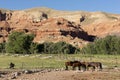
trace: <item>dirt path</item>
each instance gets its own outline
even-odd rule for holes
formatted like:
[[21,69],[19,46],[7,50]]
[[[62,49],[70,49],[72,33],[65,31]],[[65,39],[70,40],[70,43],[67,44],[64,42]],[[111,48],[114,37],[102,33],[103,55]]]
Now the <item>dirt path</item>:
[[[14,80],[120,80],[120,70],[116,69],[112,69],[108,70],[98,71],[91,72],[93,71],[87,71],[83,72],[79,71],[71,71],[73,70],[67,71],[56,71],[44,72],[40,72],[28,74],[22,74],[16,77]],[[11,80],[11,79],[7,77],[7,74],[5,78],[4,76],[3,79],[1,76],[0,80]]]

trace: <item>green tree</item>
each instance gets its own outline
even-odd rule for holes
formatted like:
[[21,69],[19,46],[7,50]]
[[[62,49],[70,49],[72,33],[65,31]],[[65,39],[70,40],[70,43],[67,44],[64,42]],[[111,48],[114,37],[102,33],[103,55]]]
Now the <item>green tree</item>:
[[38,49],[39,45],[40,44],[32,42],[30,46],[30,51],[29,49],[30,53],[35,54],[35,53],[39,53],[39,47]]
[[1,53],[5,53],[5,43],[0,43],[0,51]]
[[116,40],[118,41],[115,42],[115,52],[116,50],[115,54],[118,53],[116,54],[120,54],[120,38]]
[[14,53],[23,54],[29,54],[32,52],[29,51],[30,47],[31,44],[34,38],[34,35],[32,34],[26,34],[23,32],[12,32],[8,37],[8,42],[6,44],[6,51],[10,53]]
[[42,47],[38,47],[42,49],[38,51],[43,51],[43,53],[54,54],[62,54],[60,53],[67,54],[72,54],[80,52],[79,51],[77,48],[69,44],[68,44],[65,42],[59,41],[61,42],[54,43],[50,42],[46,42],[42,44],[44,45],[39,45]]
[[95,43],[94,41],[91,45],[91,43],[84,47],[82,50],[84,53],[90,53],[94,54],[92,53],[101,54],[120,54],[120,37],[118,36],[109,36],[111,35],[107,36],[104,38],[99,39],[95,40]]
[[44,42],[43,45],[43,49],[44,47],[43,52],[48,54],[51,53],[52,49],[50,47],[54,44],[51,42]]

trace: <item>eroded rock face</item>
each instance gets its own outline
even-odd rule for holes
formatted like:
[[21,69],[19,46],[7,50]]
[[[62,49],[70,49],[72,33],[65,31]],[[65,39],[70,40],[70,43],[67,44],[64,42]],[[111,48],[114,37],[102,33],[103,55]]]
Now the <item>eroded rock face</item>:
[[4,13],[2,13],[1,9],[0,11],[0,21],[2,21],[6,19],[6,14]]
[[87,33],[88,31],[88,34],[94,35],[100,37],[104,37],[108,35],[115,35],[119,36],[120,34],[119,35],[120,31],[120,21],[118,20],[119,21],[108,22],[104,22],[97,24],[90,24],[83,27],[83,28]]
[[22,20],[25,20],[31,22],[40,22],[41,20],[45,20],[49,17],[46,16],[48,15],[43,12],[37,11],[33,12],[19,11],[14,11],[12,14],[11,20],[13,20],[11,21],[18,20],[15,22],[18,22]]
[[10,12],[6,12],[5,17],[6,17],[5,20],[10,20],[12,16],[12,13]]
[[0,42],[8,41],[7,40],[7,38],[9,34],[13,31],[23,31],[27,33],[33,33],[37,36],[34,38],[34,42],[42,43],[43,42],[48,41],[52,42],[65,41],[76,46],[82,47],[82,46],[87,44],[89,41],[93,41],[96,36],[99,37],[103,37],[110,34],[111,35],[119,35],[120,31],[120,15],[114,14],[110,14],[103,12],[89,12],[77,11],[73,12],[67,11],[59,11],[51,9],[45,8],[33,8],[35,9],[22,10],[16,11],[4,10],[0,10]]
[[52,42],[65,41],[75,45],[74,42],[77,42],[75,41],[77,37],[78,39],[77,43],[78,42],[82,43],[82,40],[88,41],[89,39],[89,35],[81,29],[79,25],[76,25],[76,24],[69,21],[63,18],[51,18],[45,21],[43,21],[42,20],[41,25],[37,31],[36,35],[36,39],[35,37],[34,41],[39,43],[47,41],[48,42]]
[[0,21],[0,42],[6,42],[7,38],[9,34],[12,29],[10,27],[8,22],[6,21]]
[[0,21],[10,20],[12,15],[12,13],[10,11],[6,12],[3,13],[0,9]]
[[[2,20],[0,24],[1,28],[1,40],[6,41],[8,36],[11,32],[12,31],[23,31],[27,33],[34,33],[36,36],[34,40],[34,42],[42,43],[43,42],[48,41],[52,42],[65,41],[74,45],[80,46],[83,41],[82,40],[88,41],[89,40],[89,36],[88,35],[84,30],[80,28],[80,25],[79,25],[74,22],[69,21],[63,18],[48,18],[47,14],[43,13],[45,12],[37,11],[32,12],[26,11],[13,11],[12,13],[8,12],[4,13],[6,14],[5,18],[6,16],[5,20]],[[76,42],[76,37],[78,43],[74,43]],[[79,45],[78,44],[79,42]]]

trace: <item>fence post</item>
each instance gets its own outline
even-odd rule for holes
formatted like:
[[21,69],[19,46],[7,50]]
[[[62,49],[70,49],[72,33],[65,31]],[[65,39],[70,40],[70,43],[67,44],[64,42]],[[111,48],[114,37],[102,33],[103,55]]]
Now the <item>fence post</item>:
[[22,65],[21,67],[23,70],[24,66],[24,62],[22,62]]
[[114,59],[116,60],[115,65],[116,68],[118,64],[117,60],[117,57]]

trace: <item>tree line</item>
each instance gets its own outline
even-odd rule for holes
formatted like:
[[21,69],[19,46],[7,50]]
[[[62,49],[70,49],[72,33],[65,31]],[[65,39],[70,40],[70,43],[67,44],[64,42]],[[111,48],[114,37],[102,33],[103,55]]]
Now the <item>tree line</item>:
[[38,53],[55,54],[62,54],[60,53],[67,54],[73,54],[77,53],[86,54],[120,54],[120,37],[116,36],[108,36],[104,38],[96,39],[95,40],[95,41],[88,44],[84,47],[82,49],[72,46],[72,45],[62,41],[55,43],[51,42],[37,43],[33,42],[33,40],[35,36],[34,34],[26,34],[23,32],[12,32],[8,37],[8,41],[3,43],[0,43],[0,53],[4,53],[19,54],[34,54]]
[[81,52],[85,54],[110,54],[111,55],[116,54],[120,54],[120,37],[118,36],[113,36],[109,35],[104,38],[98,39],[97,39],[92,43],[90,43],[86,46],[83,48],[82,48]]
[[51,42],[46,42],[39,44],[41,43],[37,43],[33,42],[33,40],[35,36],[32,34],[26,34],[23,32],[12,32],[8,37],[8,41],[5,43],[0,43],[0,52],[3,53],[19,54],[31,54],[40,53],[53,54],[57,54],[61,53],[66,54],[71,54],[78,53],[79,51],[79,49],[73,46],[72,45],[65,42],[60,41],[60,42],[55,43]]

